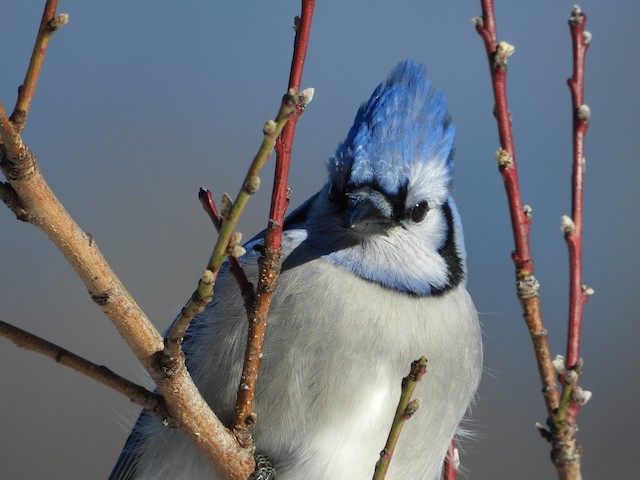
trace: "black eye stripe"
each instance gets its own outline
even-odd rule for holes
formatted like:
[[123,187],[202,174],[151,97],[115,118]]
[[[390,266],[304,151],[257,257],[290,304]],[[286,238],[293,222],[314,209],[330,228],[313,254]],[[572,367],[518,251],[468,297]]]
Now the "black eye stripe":
[[443,245],[438,250],[438,252],[446,262],[448,273],[447,275],[448,279],[447,285],[443,288],[433,291],[432,294],[440,294],[460,284],[464,279],[465,275],[463,261],[459,255],[455,241],[455,225],[452,211],[448,201],[443,204],[441,208],[446,224],[446,239]]

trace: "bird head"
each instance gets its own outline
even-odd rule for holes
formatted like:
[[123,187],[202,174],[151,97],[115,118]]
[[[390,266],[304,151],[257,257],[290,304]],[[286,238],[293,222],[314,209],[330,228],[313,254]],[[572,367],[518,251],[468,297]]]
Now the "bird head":
[[328,163],[329,180],[310,208],[310,225],[314,225],[316,243],[324,243],[325,259],[350,270],[357,275],[385,287],[420,296],[442,294],[465,280],[465,254],[459,217],[450,193],[452,169],[454,126],[450,119],[443,94],[433,89],[423,66],[411,61],[405,61],[396,66],[387,79],[376,88],[368,102],[362,105],[348,134]]

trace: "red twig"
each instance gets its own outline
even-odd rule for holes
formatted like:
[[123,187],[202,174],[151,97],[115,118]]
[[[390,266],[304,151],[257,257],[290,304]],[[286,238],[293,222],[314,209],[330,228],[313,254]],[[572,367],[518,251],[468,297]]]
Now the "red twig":
[[[284,216],[289,203],[287,191],[291,151],[296,126],[299,115],[295,115],[286,125],[280,138],[277,142],[275,147],[277,158],[276,157],[275,177],[270,214],[271,226],[268,230],[265,245],[269,248],[276,249],[280,248]],[[301,17],[295,19],[296,34],[294,51],[292,59],[288,88],[300,92],[300,84],[306,56],[311,26],[315,4],[315,0],[303,0]]]
[[582,235],[583,213],[584,173],[585,166],[584,155],[584,140],[589,124],[590,110],[584,102],[584,70],[585,58],[589,45],[590,35],[585,32],[586,16],[578,10],[574,10],[569,22],[573,46],[573,76],[568,81],[568,85],[571,91],[573,111],[573,158],[572,193],[572,223],[565,236],[569,251],[570,267],[570,306],[566,364],[568,368],[575,367],[578,361],[583,307],[588,298],[587,291],[582,284]]
[[19,94],[11,119],[18,133],[23,131],[27,116],[39,77],[49,41],[54,32],[68,21],[68,16],[64,14],[56,17],[56,11],[58,4],[58,0],[47,0],[36,39],[29,66],[25,76],[25,80],[19,90]]
[[[288,194],[288,176],[291,150],[297,119],[305,105],[298,103],[296,108],[297,112],[287,123],[275,145],[276,157],[275,176],[269,220],[263,252],[259,260],[259,276],[253,311],[250,316],[246,351],[240,383],[238,390],[233,425],[233,430],[241,445],[248,445],[252,442],[251,428],[255,421],[253,405],[268,311],[275,285],[281,266],[281,245],[284,216],[289,203]],[[315,4],[315,0],[302,0],[301,16],[295,19],[296,34],[289,83],[289,92],[299,92],[300,83],[306,55]]]
[[509,55],[508,46],[498,43],[493,4],[493,0],[481,0],[483,13],[481,25],[476,26],[478,32],[484,41],[489,63],[492,79],[492,84],[495,101],[495,114],[498,125],[501,149],[508,154],[499,159],[501,172],[507,193],[515,243],[515,251],[512,257],[519,275],[534,275],[534,267],[529,248],[529,232],[531,222],[524,211],[519,184],[510,112],[508,106],[506,87],[507,72],[506,63]]
[[497,120],[501,147],[496,156],[507,194],[515,246],[512,256],[515,265],[519,299],[524,311],[524,316],[533,344],[548,414],[552,416],[559,403],[559,396],[556,384],[556,375],[553,367],[547,332],[543,324],[540,312],[538,292],[538,283],[534,276],[535,270],[529,247],[529,234],[531,222],[529,210],[523,207],[518,178],[512,128],[506,93],[507,60],[514,50],[512,46],[504,42],[498,43],[493,0],[481,0],[483,16],[475,19],[476,28],[484,42],[488,58],[495,101],[495,115]]
[[443,470],[443,480],[456,480],[458,471],[458,465],[457,450],[455,446],[455,439],[452,439],[451,443],[446,455]]

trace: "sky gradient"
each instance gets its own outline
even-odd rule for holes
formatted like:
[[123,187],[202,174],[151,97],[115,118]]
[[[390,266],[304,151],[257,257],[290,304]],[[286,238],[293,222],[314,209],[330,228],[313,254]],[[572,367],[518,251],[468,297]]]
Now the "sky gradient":
[[[94,2],[61,0],[59,10],[70,14],[70,22],[52,39],[24,135],[53,190],[83,229],[91,233],[111,265],[154,323],[163,331],[192,292],[216,237],[196,198],[199,186],[207,186],[218,200],[224,191],[235,195],[248,165],[260,144],[262,123],[275,115],[287,83],[293,36],[292,21],[300,2],[179,2],[164,0]],[[554,478],[548,448],[533,426],[546,418],[532,351],[515,294],[511,256],[513,245],[505,196],[494,155],[498,145],[486,56],[469,18],[480,14],[480,1],[360,1],[318,2],[302,87],[315,87],[315,97],[298,124],[290,183],[293,188],[292,208],[320,189],[326,177],[325,162],[346,135],[358,107],[401,59],[412,58],[425,64],[435,86],[443,90],[456,126],[454,194],[463,219],[469,266],[469,288],[480,314],[485,336],[485,373],[469,427],[477,432],[477,440],[465,444],[462,462],[468,479]],[[581,414],[579,438],[584,447],[584,478],[633,478],[636,471],[640,363],[637,290],[640,280],[637,215],[639,167],[638,129],[640,62],[630,43],[637,35],[638,1],[582,2],[593,38],[587,57],[586,98],[593,114],[586,142],[586,182],[584,228],[584,280],[597,292],[585,306],[583,387],[595,394]],[[545,0],[537,2],[497,2],[498,35],[517,48],[509,63],[508,89],[524,203],[533,206],[532,251],[541,287],[542,311],[554,354],[564,351],[568,298],[568,260],[560,225],[560,216],[570,213],[571,105],[566,80],[571,74],[571,46],[567,20],[574,2]],[[7,479],[107,478],[139,409],[114,392],[63,367],[0,339],[2,391],[0,398],[0,463]],[[0,319],[18,325],[136,381],[148,382],[142,370],[57,250],[34,227],[17,222],[9,210],[0,207]],[[28,63],[44,3],[0,0],[0,100],[10,110]],[[262,177],[262,189],[251,202],[239,228],[247,239],[265,226],[271,174],[269,164]]]

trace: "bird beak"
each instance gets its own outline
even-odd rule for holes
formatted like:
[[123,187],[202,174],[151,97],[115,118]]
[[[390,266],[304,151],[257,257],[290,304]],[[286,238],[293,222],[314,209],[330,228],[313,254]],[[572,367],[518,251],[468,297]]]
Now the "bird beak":
[[387,230],[393,223],[393,210],[391,205],[387,198],[381,193],[375,190],[368,188],[362,188],[348,194],[348,204],[346,216],[347,226],[351,229],[361,233],[381,233]]

